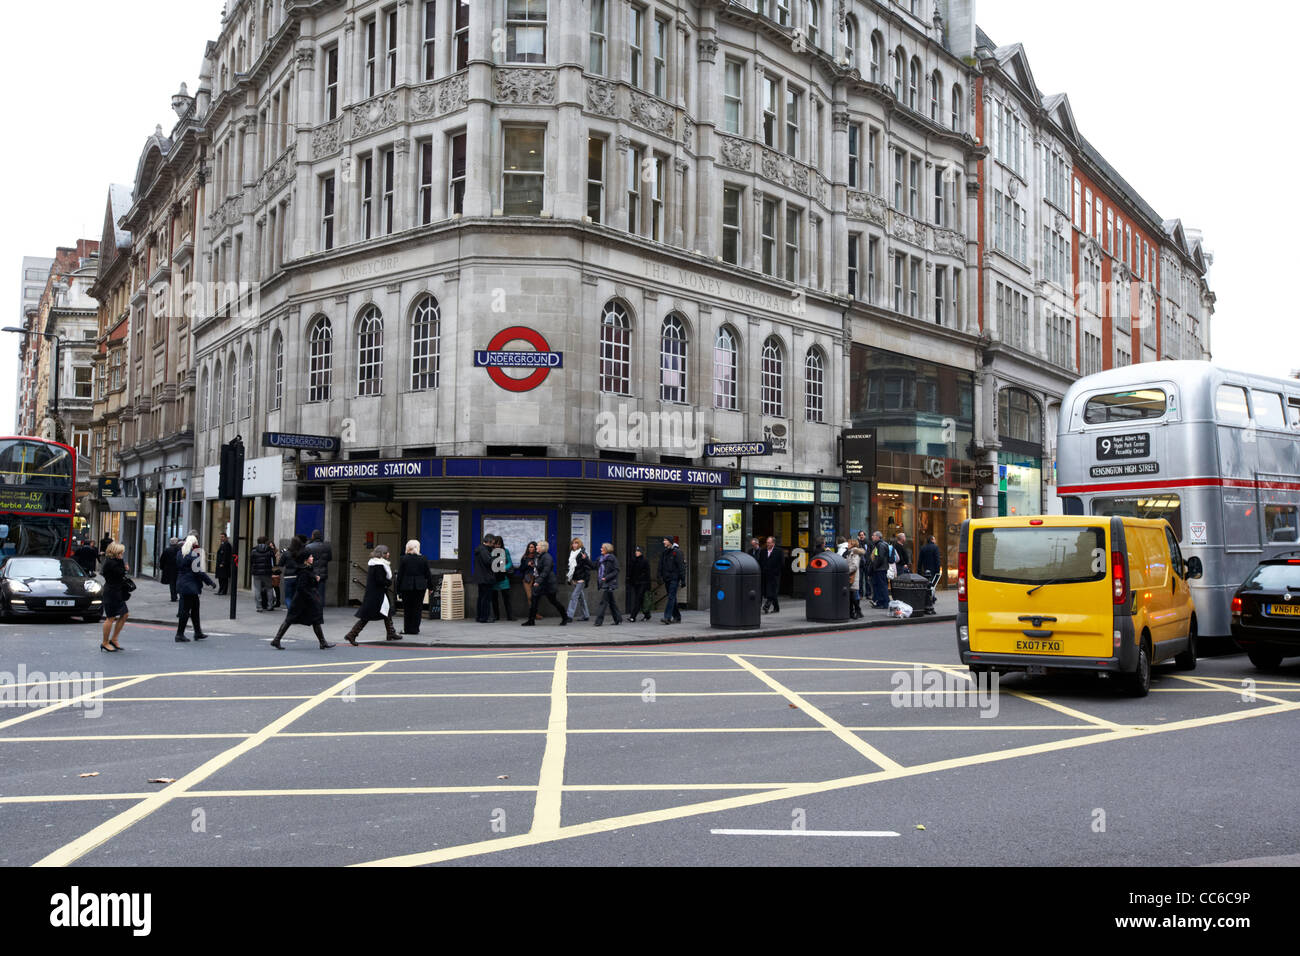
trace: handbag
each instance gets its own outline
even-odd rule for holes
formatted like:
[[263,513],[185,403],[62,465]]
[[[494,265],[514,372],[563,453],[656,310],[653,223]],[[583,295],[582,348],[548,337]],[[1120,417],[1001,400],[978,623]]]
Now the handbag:
[[130,594],[136,590],[137,586],[133,579],[129,577],[124,577],[122,583],[122,589],[124,594]]

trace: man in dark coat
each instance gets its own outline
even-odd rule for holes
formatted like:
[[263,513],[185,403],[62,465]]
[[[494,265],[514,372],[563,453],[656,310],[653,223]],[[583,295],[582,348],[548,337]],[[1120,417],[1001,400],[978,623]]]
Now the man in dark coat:
[[601,599],[594,626],[602,625],[607,606],[613,615],[613,622],[616,626],[621,623],[621,616],[616,604],[615,593],[619,581],[620,570],[612,543],[604,543],[596,566],[597,586]]
[[921,548],[918,559],[918,568],[920,573],[933,583],[941,573],[942,563],[941,554],[935,536],[931,535],[925,545]]
[[472,553],[470,575],[471,582],[477,585],[477,598],[476,619],[477,623],[491,623],[492,599],[496,583],[492,554],[495,539],[493,535],[484,535],[482,542]]
[[660,556],[658,572],[661,582],[665,585],[666,591],[665,609],[661,623],[666,625],[681,622],[681,617],[677,605],[677,590],[685,574],[685,567],[677,545],[671,538],[665,537],[663,541],[664,549]]
[[74,559],[87,576],[95,576],[97,568],[99,552],[89,539],[81,541],[74,553]]
[[233,557],[233,550],[226,534],[222,532],[216,555],[215,576],[219,584],[218,594],[223,595],[227,594],[232,571]]
[[[634,622],[638,614],[642,612],[645,596],[651,587],[651,573],[649,563],[641,547],[637,546],[629,563],[627,574],[627,615]],[[647,622],[650,618],[650,611],[644,611],[644,618]]]
[[295,564],[297,571],[296,578],[297,584],[284,620],[270,645],[276,649],[283,649],[280,642],[285,633],[291,625],[311,626],[318,639],[321,650],[337,646],[326,641],[322,630],[323,618],[323,611],[317,586],[317,579],[312,565],[313,559],[311,555],[306,555],[303,561]]
[[899,532],[896,536],[895,541],[895,549],[897,556],[897,572],[900,573],[910,572],[912,566],[910,550],[906,542],[906,537],[903,532]]
[[194,640],[204,640],[205,636],[202,632],[199,615],[199,598],[204,584],[215,589],[218,585],[202,570],[202,554],[198,546],[197,538],[192,535],[187,537],[179,555],[177,589],[182,597],[175,642],[189,642],[190,638],[184,635],[187,621],[192,622],[195,634]]
[[872,587],[872,606],[878,609],[887,608],[889,600],[888,585],[888,569],[890,562],[890,547],[879,530],[872,533],[870,549],[867,553],[868,564]]
[[332,547],[324,541],[321,530],[313,530],[310,541],[306,546],[305,552],[312,554],[315,573],[318,580],[318,591],[322,606],[326,604],[327,588],[327,580],[330,562],[333,560]]
[[99,551],[101,555],[105,552],[113,540],[111,534],[107,533],[106,532],[100,542]]
[[381,544],[376,546],[368,563],[367,578],[362,603],[355,613],[357,622],[346,636],[346,640],[353,646],[357,646],[356,638],[370,621],[383,620],[388,642],[400,640],[392,622],[393,604],[389,597],[389,588],[394,576],[387,546]]
[[544,540],[537,543],[537,555],[535,563],[533,590],[528,619],[520,626],[535,626],[536,611],[540,602],[544,597],[561,615],[560,626],[566,625],[571,621],[565,609],[556,599],[557,583],[554,560],[548,551],[548,542]]
[[170,591],[170,598],[173,603],[178,601],[177,583],[178,561],[181,544],[180,540],[174,537],[169,540],[168,547],[164,549],[159,558],[160,579],[161,583],[168,584]]
[[756,561],[759,562],[761,568],[763,549],[760,540],[756,537],[751,539],[749,551],[746,553]]
[[253,580],[253,587],[256,610],[260,612],[270,610],[273,592],[272,581],[275,564],[275,554],[266,536],[260,536],[250,554],[250,570]]
[[766,546],[759,558],[764,603],[763,612],[779,613],[779,591],[785,556],[783,550],[776,546],[775,537],[769,536],[766,540]]

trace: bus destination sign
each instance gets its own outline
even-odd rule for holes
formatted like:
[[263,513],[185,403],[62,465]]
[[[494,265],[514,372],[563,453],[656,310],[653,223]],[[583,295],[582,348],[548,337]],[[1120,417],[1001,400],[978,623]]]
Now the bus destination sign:
[[1096,442],[1096,456],[1099,461],[1150,457],[1150,433],[1140,432],[1097,437]]
[[2,488],[0,492],[0,512],[39,513],[48,513],[52,511],[51,502],[47,497],[47,492],[39,490],[31,490],[11,488]]
[[1136,462],[1113,465],[1099,465],[1090,467],[1090,476],[1094,478],[1107,478],[1155,475],[1159,473],[1159,462]]

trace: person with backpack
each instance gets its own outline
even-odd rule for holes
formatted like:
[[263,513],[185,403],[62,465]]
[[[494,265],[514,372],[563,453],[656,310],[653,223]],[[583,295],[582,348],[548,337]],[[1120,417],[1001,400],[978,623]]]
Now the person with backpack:
[[272,577],[275,566],[275,554],[266,536],[260,536],[250,554],[249,565],[253,581],[253,591],[256,610],[262,612],[270,610],[273,602],[273,592]]
[[618,583],[620,570],[612,543],[604,543],[601,548],[601,554],[597,566],[597,585],[601,598],[594,626],[602,626],[606,608],[608,607],[613,617],[613,625],[621,624],[621,616],[616,604],[615,593]]
[[871,535],[871,547],[868,553],[868,565],[872,589],[872,607],[885,610],[888,606],[888,587],[890,560],[890,546],[884,540],[883,533],[877,530]]
[[544,540],[537,543],[537,556],[535,562],[533,590],[530,606],[529,617],[521,626],[534,626],[539,602],[544,598],[561,614],[560,626],[565,626],[571,621],[564,608],[556,599],[556,578],[554,560],[548,552],[548,542]]

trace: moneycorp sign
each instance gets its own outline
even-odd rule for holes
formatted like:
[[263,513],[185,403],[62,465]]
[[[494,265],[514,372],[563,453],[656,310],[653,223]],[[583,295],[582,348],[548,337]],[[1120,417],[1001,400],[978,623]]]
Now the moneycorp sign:
[[[563,353],[551,351],[547,340],[538,331],[522,326],[515,326],[503,330],[494,336],[485,350],[476,350],[474,354],[474,366],[487,369],[489,377],[501,388],[514,392],[530,391],[543,383],[551,370],[563,367]],[[533,350],[507,350],[505,346],[516,341],[522,341],[532,346]],[[531,370],[527,375],[517,378],[506,373],[507,369]]]

